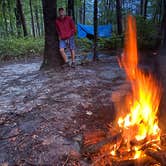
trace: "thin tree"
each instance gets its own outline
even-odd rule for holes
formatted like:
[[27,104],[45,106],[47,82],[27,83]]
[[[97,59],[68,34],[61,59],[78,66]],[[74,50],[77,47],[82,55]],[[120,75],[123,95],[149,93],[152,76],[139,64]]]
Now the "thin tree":
[[9,14],[9,18],[10,28],[10,32],[12,36],[14,34],[14,30],[12,22],[12,17],[11,10],[11,6],[10,2],[12,1],[8,0],[7,1],[8,8]]
[[94,21],[93,19],[94,23],[94,54],[93,59],[96,60],[97,58],[97,36],[98,22],[98,17],[97,19],[98,11],[98,1],[96,0],[94,0]]
[[122,33],[122,15],[121,11],[122,13],[121,8],[121,0],[116,0],[116,9],[117,21],[117,25],[118,35],[121,35]]
[[144,3],[144,11],[143,16],[145,20],[147,16],[147,8],[148,0],[145,0]]
[[6,4],[5,0],[3,0],[2,3],[2,13],[4,21],[5,28],[5,32],[8,37],[8,26],[7,22],[6,9]]
[[67,12],[68,10],[68,15],[71,16],[72,16],[72,17],[75,22],[75,18],[74,5],[74,0],[68,0],[68,8]]
[[34,20],[32,6],[32,0],[29,0],[29,4],[31,17],[31,26],[33,35],[35,38],[35,33]]
[[58,1],[54,0],[49,0],[51,1],[46,0],[42,0],[43,12],[44,21],[45,37],[45,38],[44,57],[42,66],[40,67],[57,67],[61,65],[63,61],[61,55],[60,57],[59,47],[58,34],[57,34],[55,25],[56,13],[57,8],[56,3]]
[[86,11],[86,0],[84,0],[83,3],[83,14],[82,12],[83,16],[83,24],[85,24],[85,19],[86,19],[85,15]]
[[18,8],[14,8],[16,20],[17,36],[20,37],[21,35],[21,21],[19,13]]
[[21,21],[22,26],[24,34],[24,36],[27,36],[28,35],[27,30],[26,23],[23,11],[22,3],[21,0],[16,0],[16,7],[18,10]]
[[38,12],[39,14],[37,6],[35,6],[35,18],[36,20],[37,32],[40,37],[40,28],[39,17]]
[[140,15],[144,17],[145,20],[146,18],[147,12],[147,8],[148,0],[141,0],[140,3]]
[[162,43],[165,48],[166,46],[166,0],[163,0],[163,7],[164,5],[163,10],[163,15],[161,24],[161,28],[163,35],[163,43]]

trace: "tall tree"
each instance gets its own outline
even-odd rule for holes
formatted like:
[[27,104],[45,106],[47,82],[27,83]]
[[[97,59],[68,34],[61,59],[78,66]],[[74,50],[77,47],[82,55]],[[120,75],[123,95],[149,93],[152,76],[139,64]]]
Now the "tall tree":
[[8,35],[8,26],[7,21],[6,10],[7,12],[6,8],[6,4],[5,0],[2,0],[2,11],[4,22],[6,35]]
[[42,67],[50,66],[51,67],[56,67],[61,66],[59,65],[63,63],[62,58],[60,55],[59,48],[58,35],[56,31],[55,24],[55,20],[57,16],[56,14],[57,8],[56,0],[49,0],[51,1],[46,0],[42,0],[43,12],[44,19],[45,37],[45,38],[44,57]]
[[163,7],[164,5],[163,10],[163,14],[162,21],[161,26],[162,24],[161,28],[162,26],[163,40],[163,44],[165,48],[166,46],[166,0],[163,0]]
[[143,13],[143,8],[144,0],[140,0],[140,14],[142,17]]
[[27,36],[28,34],[27,30],[26,23],[23,11],[22,3],[21,0],[16,0],[16,7],[18,11],[20,16],[21,22],[23,28],[24,36]]
[[83,16],[83,24],[85,24],[86,15],[85,17],[86,9],[86,0],[84,0],[83,3],[83,14],[82,12]]
[[146,19],[147,13],[147,8],[148,0],[141,0],[140,3],[140,15],[144,17],[144,19]]
[[144,0],[144,11],[143,16],[145,20],[147,16],[147,8],[148,0]]
[[117,21],[117,25],[118,35],[121,35],[122,33],[122,17],[121,4],[121,0],[116,0],[116,9]]
[[34,20],[32,6],[32,0],[29,0],[29,4],[31,17],[31,26],[33,35],[35,38],[35,33]]
[[21,21],[19,13],[18,8],[14,8],[16,20],[17,36],[20,37],[21,35]]
[[97,36],[98,22],[98,17],[97,19],[98,11],[98,1],[96,0],[94,0],[94,54],[93,59],[96,60],[97,56]]
[[8,8],[9,14],[9,18],[10,28],[10,32],[13,36],[14,32],[14,30],[12,22],[12,18],[11,9],[11,3],[10,2],[12,1],[8,0],[7,1]]
[[35,6],[35,15],[37,28],[38,35],[40,36],[40,28],[39,17],[38,12],[39,14],[37,6]]
[[75,18],[74,5],[74,0],[68,0],[68,8],[67,12],[68,10],[68,15],[71,16],[72,16],[72,17],[75,22]]

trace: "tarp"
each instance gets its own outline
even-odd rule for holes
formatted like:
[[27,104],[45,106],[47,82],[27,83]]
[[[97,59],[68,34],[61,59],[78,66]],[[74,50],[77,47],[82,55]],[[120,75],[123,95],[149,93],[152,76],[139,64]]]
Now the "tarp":
[[[94,33],[94,27],[95,26],[91,25],[77,24],[77,30],[79,39],[80,38],[84,38],[88,36],[89,36],[93,37]],[[108,25],[99,25],[98,28],[98,36],[101,37],[110,37],[111,35],[112,28],[111,24],[106,24]]]

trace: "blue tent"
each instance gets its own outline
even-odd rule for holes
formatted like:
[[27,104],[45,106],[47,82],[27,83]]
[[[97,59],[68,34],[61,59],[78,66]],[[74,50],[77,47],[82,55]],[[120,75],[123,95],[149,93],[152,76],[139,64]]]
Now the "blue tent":
[[[94,34],[94,27],[95,26],[91,25],[77,24],[77,30],[79,39],[80,38],[84,38],[88,36],[89,35],[93,36]],[[98,36],[101,37],[110,37],[111,35],[112,29],[112,25],[110,24],[106,25],[99,25],[98,28]]]

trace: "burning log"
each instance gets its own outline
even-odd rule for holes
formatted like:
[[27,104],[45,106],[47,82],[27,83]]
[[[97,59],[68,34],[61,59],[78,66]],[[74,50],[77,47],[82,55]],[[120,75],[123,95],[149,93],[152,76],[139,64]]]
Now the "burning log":
[[[136,23],[132,16],[128,16],[128,24],[126,27],[126,38],[125,47],[123,55],[121,59],[121,63],[126,72],[126,76],[131,85],[131,91],[124,99],[123,105],[118,105],[118,111],[120,115],[117,119],[118,126],[119,130],[111,135],[107,136],[95,134],[86,138],[85,139],[85,146],[82,151],[82,153],[96,155],[95,153],[98,152],[99,157],[99,161],[105,160],[106,162],[109,157],[110,164],[114,166],[147,165],[162,164],[160,165],[166,166],[166,152],[160,152],[160,146],[164,146],[166,138],[161,136],[161,131],[158,124],[158,119],[157,115],[161,97],[161,93],[162,89],[160,84],[151,73],[146,73],[139,68],[139,63],[137,47],[136,30]],[[105,162],[101,162],[101,165],[105,165]]]
[[98,142],[94,144],[90,144],[90,145],[84,147],[82,151],[82,154],[87,154],[91,153],[90,154],[99,152],[101,148],[105,145],[109,144],[111,146],[112,144],[112,146],[118,142],[122,140],[121,133],[120,133],[116,134],[117,135],[107,137]]
[[150,157],[143,157],[145,158],[138,159],[120,160],[114,161],[112,162],[112,166],[136,166],[151,165],[158,164],[158,162]]
[[83,140],[84,142],[82,143],[86,146],[88,146],[96,143],[100,141],[106,137],[106,133],[104,131],[100,130],[96,130],[92,132],[88,132],[84,133]]
[[166,166],[166,152],[164,151],[159,151],[159,152],[149,149],[148,148],[145,152],[145,154],[151,157],[157,161],[163,166]]

